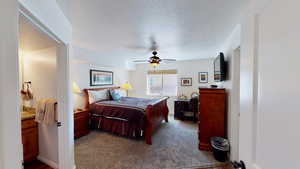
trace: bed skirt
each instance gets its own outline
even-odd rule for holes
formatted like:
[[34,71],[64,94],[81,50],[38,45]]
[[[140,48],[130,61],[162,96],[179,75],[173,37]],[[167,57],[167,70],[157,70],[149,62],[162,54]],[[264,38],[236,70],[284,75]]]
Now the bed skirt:
[[112,133],[120,136],[124,136],[134,138],[142,137],[143,135],[143,128],[142,122],[139,124],[134,123],[130,123],[126,120],[120,119],[116,119],[102,116],[92,115],[91,118],[91,128],[93,129],[100,130]]

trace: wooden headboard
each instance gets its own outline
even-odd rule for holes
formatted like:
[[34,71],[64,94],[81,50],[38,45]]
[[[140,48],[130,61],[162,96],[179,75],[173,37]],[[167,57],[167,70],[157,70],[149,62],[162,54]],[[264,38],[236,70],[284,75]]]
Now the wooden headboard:
[[84,105],[84,109],[89,109],[89,102],[88,91],[96,91],[108,89],[108,90],[111,89],[120,89],[120,87],[106,87],[102,88],[94,88],[86,89],[82,90],[84,91],[84,103],[85,101]]

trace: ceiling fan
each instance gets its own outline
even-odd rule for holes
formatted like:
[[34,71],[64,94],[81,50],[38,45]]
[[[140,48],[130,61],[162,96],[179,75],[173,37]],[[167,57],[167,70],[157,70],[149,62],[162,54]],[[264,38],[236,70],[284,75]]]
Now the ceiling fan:
[[139,63],[147,63],[147,62],[154,67],[157,67],[161,62],[164,63],[173,62],[177,60],[175,59],[162,59],[155,55],[159,54],[158,53],[158,52],[154,50],[152,53],[154,55],[147,60],[135,60],[132,62]]

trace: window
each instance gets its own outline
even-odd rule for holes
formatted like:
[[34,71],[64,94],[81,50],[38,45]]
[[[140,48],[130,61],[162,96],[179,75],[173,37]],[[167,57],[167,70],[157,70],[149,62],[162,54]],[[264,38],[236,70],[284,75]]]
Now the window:
[[147,81],[147,94],[150,95],[154,95],[173,96],[177,96],[177,70],[175,75],[174,71],[173,73],[170,73],[170,71],[160,71],[154,73],[148,72]]

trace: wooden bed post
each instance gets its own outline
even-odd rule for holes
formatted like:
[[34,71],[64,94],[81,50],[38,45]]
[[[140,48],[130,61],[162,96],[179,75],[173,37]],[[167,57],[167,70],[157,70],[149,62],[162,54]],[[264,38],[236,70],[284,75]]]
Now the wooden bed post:
[[165,97],[152,104],[147,106],[146,111],[146,116],[145,135],[145,140],[147,144],[152,145],[152,137],[154,130],[156,130],[164,119],[167,123],[168,121],[168,112],[167,101],[168,97]]
[[152,135],[153,129],[152,112],[151,114],[152,110],[153,105],[152,107],[152,105],[148,105],[146,109],[146,122],[145,137],[146,144],[151,145],[152,145]]
[[164,113],[165,118],[165,122],[169,123],[168,122],[168,114],[169,110],[167,104],[167,100],[164,101],[165,106],[167,109],[165,115]]

